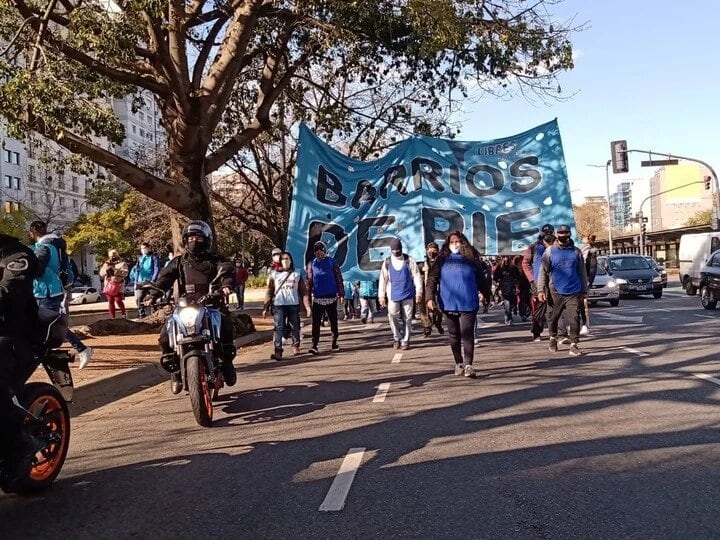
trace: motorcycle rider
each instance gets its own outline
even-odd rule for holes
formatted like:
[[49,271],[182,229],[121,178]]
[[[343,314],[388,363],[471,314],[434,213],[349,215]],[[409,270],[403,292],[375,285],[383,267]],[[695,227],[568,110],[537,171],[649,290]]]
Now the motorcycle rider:
[[12,391],[13,379],[24,364],[32,359],[31,346],[38,319],[38,308],[33,292],[33,280],[37,277],[38,261],[32,250],[24,245],[16,238],[0,233],[0,454],[16,466],[8,475],[10,481],[26,477],[32,465],[33,453],[32,442],[21,437],[22,417],[12,401]]
[[[220,273],[222,274],[220,286],[226,297],[232,292],[234,284],[234,268],[228,260],[216,252],[211,250],[213,239],[212,231],[208,224],[202,221],[191,221],[182,231],[182,243],[186,250],[183,254],[172,259],[160,273],[154,285],[166,293],[178,280],[180,296],[184,296],[190,303],[196,301],[209,292],[211,281]],[[233,329],[229,314],[225,308],[221,310],[220,336],[222,343],[222,369],[225,383],[230,386],[235,385],[237,376],[232,362],[236,352],[233,342]],[[162,349],[163,367],[170,365],[178,366],[171,373],[171,389],[174,395],[182,391],[182,379],[174,352],[170,344],[165,323],[160,330],[159,343]],[[163,295],[159,291],[153,290],[149,297],[150,304]]]

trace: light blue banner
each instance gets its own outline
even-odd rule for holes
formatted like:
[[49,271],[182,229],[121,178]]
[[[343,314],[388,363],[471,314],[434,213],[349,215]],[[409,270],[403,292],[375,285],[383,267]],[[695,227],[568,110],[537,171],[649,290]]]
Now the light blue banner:
[[404,251],[420,261],[425,257],[425,244],[435,239],[440,246],[450,231],[461,230],[481,254],[519,254],[536,238],[545,223],[570,225],[575,230],[569,185],[557,121],[552,121],[517,135],[489,141],[465,142],[417,136],[398,144],[384,157],[368,162],[354,161],[320,141],[305,124],[300,127],[297,173],[292,199],[287,246],[298,266],[313,259],[313,244],[320,239],[328,245],[328,253],[337,259],[347,280],[377,280],[382,261],[389,256],[389,240],[396,236],[402,240]]

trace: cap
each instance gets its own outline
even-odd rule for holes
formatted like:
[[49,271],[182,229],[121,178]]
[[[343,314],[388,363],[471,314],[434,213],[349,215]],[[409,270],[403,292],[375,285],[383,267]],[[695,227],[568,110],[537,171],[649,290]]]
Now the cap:
[[570,233],[571,231],[570,227],[564,223],[557,228],[557,233]]
[[554,228],[552,224],[548,223],[542,226],[541,232],[544,234],[550,234],[554,233]]
[[276,247],[272,250],[271,255],[276,255],[282,253],[282,250],[280,248]]
[[319,241],[314,244],[314,251],[319,251],[317,250],[326,251],[326,247],[324,243],[321,241]]
[[439,247],[437,243],[433,241],[434,242],[431,242],[426,245],[426,249],[428,250],[432,248],[439,250]]
[[402,244],[401,240],[397,238],[393,238],[390,242],[390,249],[393,250],[402,250]]

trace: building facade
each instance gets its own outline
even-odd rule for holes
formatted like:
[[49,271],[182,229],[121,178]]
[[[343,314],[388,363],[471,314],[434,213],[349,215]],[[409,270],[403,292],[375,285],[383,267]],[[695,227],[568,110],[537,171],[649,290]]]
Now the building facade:
[[713,185],[710,190],[705,190],[704,177],[710,174],[706,168],[696,163],[687,162],[658,169],[650,180],[651,199],[649,205],[651,209],[651,230],[660,230],[680,228],[686,226],[688,220],[700,212],[713,209]]

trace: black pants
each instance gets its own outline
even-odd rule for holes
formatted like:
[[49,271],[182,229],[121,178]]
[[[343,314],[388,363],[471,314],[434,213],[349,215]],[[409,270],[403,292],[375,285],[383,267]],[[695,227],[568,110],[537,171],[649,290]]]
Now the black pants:
[[546,302],[540,302],[537,296],[537,290],[534,281],[531,286],[531,318],[532,324],[531,329],[533,337],[536,338],[540,336],[545,326],[548,314],[548,308],[552,309],[553,305],[552,295],[548,294]]
[[25,365],[23,359],[14,346],[14,340],[0,335],[0,453],[4,453],[16,440],[22,425],[22,415],[12,402],[11,398],[14,393],[12,389],[18,382],[18,374],[26,370],[22,367]]
[[450,345],[454,360],[458,364],[463,364],[472,365],[474,356],[474,349],[475,329],[477,316],[477,312],[444,312],[447,326]]
[[339,335],[338,328],[337,299],[329,305],[323,305],[316,303],[312,303],[312,345],[317,347],[320,337],[320,330],[323,317],[326,313],[330,324],[331,333],[333,337],[333,342],[337,341]]
[[[229,314],[221,312],[220,333],[220,337],[223,347],[228,353],[224,358],[226,360],[231,360],[234,358],[235,350],[233,344],[233,326]],[[166,323],[162,325],[158,341],[162,350],[163,355],[170,354],[174,352],[170,345],[167,328],[167,324]],[[231,349],[232,354],[229,353]]]
[[565,311],[566,317],[569,327],[569,336],[570,342],[576,344],[579,338],[579,330],[578,307],[581,300],[581,294],[567,295],[560,295],[557,291],[551,290],[551,294],[553,302],[553,307],[549,323],[549,331],[550,337],[557,337],[558,331],[558,322]]

